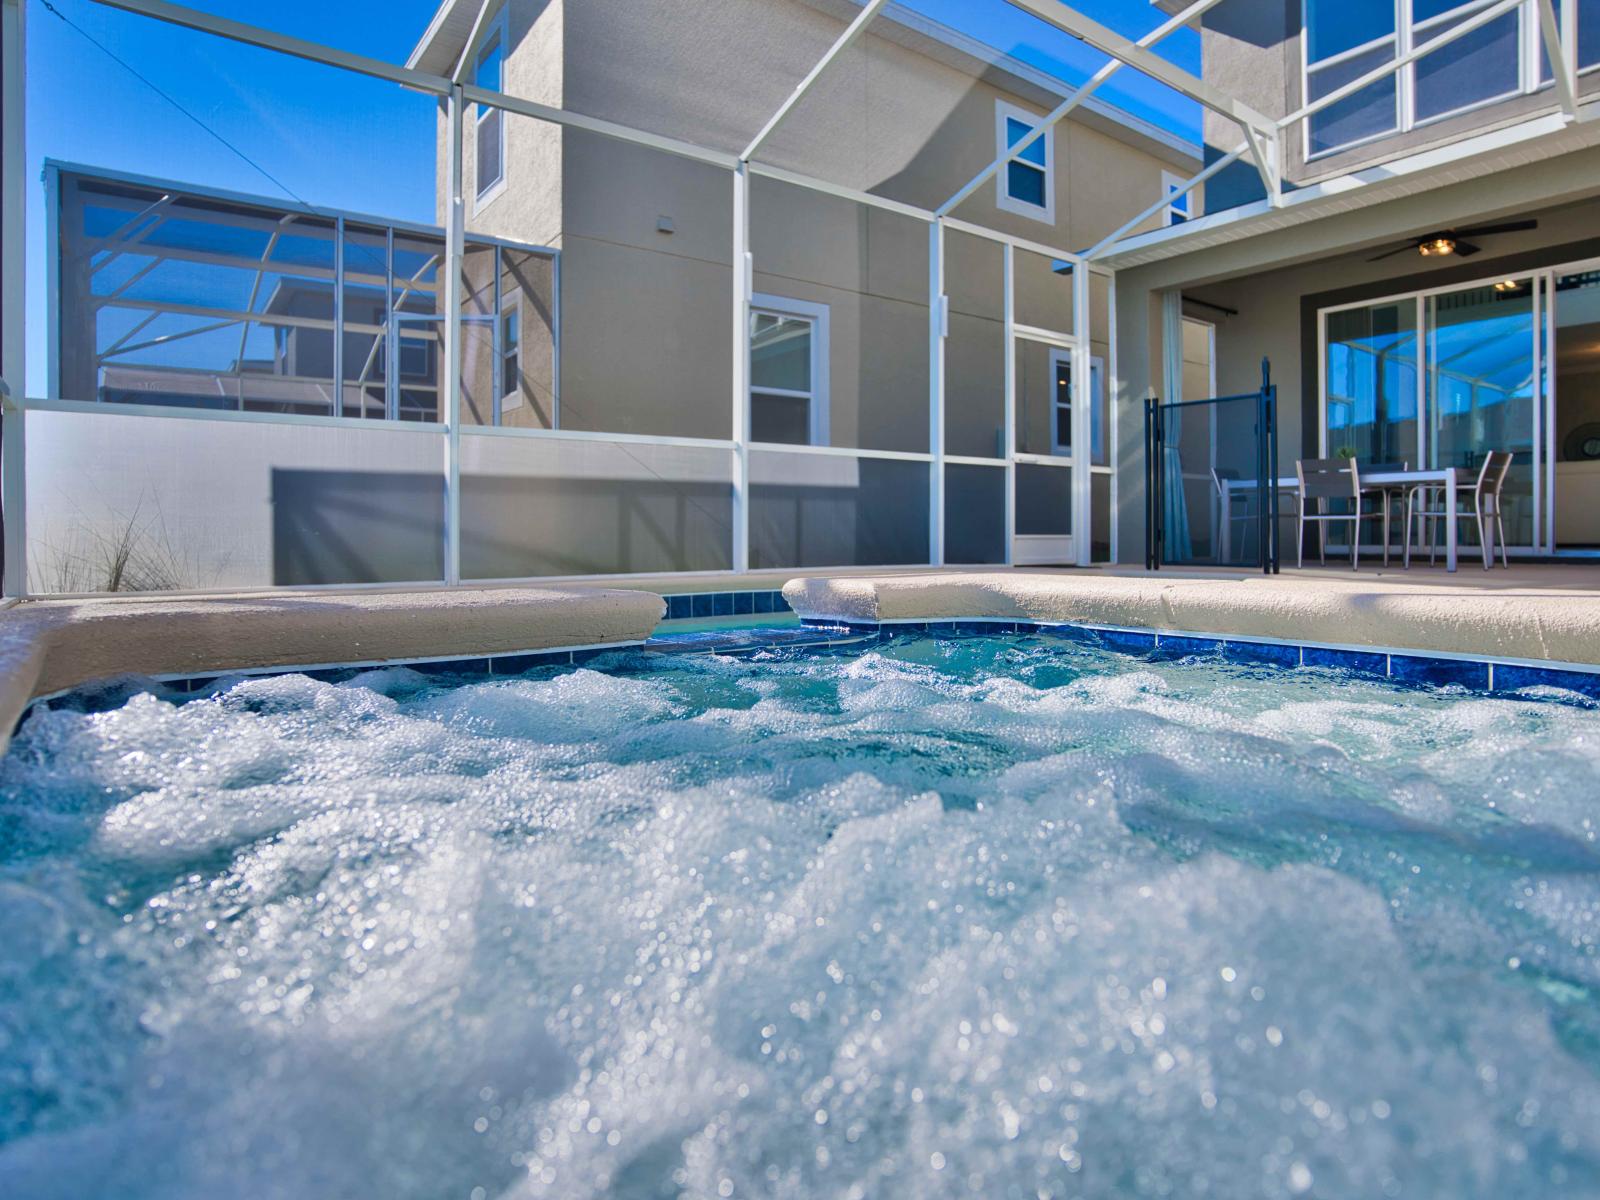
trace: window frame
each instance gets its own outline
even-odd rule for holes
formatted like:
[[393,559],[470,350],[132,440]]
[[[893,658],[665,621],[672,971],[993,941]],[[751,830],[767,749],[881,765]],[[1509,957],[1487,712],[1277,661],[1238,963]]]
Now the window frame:
[[1160,186],[1165,203],[1162,212],[1162,225],[1168,227],[1193,221],[1202,215],[1198,210],[1197,200],[1198,188],[1174,197],[1173,188],[1182,189],[1189,179],[1173,172],[1162,170]]
[[[474,105],[473,124],[473,216],[485,208],[505,190],[508,172],[505,111],[482,103]],[[505,4],[486,26],[473,52],[473,78],[477,79],[477,72],[487,51],[498,42],[500,53],[500,85],[493,90],[504,92],[506,62],[509,45],[509,4]],[[478,186],[481,170],[478,158],[478,148],[481,143],[480,131],[483,123],[492,117],[498,122],[499,170],[497,177],[485,189]]]
[[[830,305],[757,292],[751,296],[746,321],[758,314],[808,322],[812,328],[810,362],[811,389],[805,392],[756,386],[752,364],[747,364],[745,425],[747,433],[752,427],[754,398],[759,393],[791,399],[805,398],[808,402],[808,446],[830,446],[830,401],[829,372],[831,363],[829,339]],[[787,446],[783,443],[757,443],[752,438],[749,444],[781,449]]]
[[[503,294],[498,315],[499,326],[495,342],[495,381],[498,411],[502,412],[522,407],[524,402],[522,383],[525,377],[523,369],[524,342],[521,329],[522,311],[522,291],[518,288]],[[516,354],[517,364],[517,379],[509,387],[505,370],[508,353],[505,336],[506,324],[513,319],[517,334]]]
[[[1005,156],[1006,163],[996,174],[996,205],[1000,210],[1052,225],[1056,223],[1055,152],[1055,126],[1046,129],[1040,141],[1044,148],[1044,167],[1012,154],[1007,121],[1013,120],[1030,125],[1030,131],[1043,124],[1044,116],[1004,99],[996,98],[995,120],[997,156]],[[1043,206],[1013,196],[1010,191],[1010,166],[1017,162],[1031,170],[1043,171],[1045,202]]]
[[[1427,58],[1414,61],[1392,73],[1395,95],[1394,121],[1388,129],[1323,149],[1312,149],[1312,123],[1320,113],[1304,118],[1300,124],[1305,162],[1314,162],[1419,129],[1522,96],[1534,95],[1554,84],[1540,76],[1543,50],[1536,0],[1526,0],[1508,15],[1517,17],[1517,84],[1512,89],[1421,118],[1417,112],[1417,66]],[[1314,62],[1310,60],[1310,9],[1319,0],[1300,0],[1300,94],[1303,103],[1310,103],[1312,77],[1317,71],[1372,52],[1389,43],[1395,59],[1406,54],[1419,44],[1417,35],[1467,19],[1488,6],[1491,0],[1461,0],[1448,11],[1417,21],[1413,0],[1393,0],[1394,31]],[[1573,49],[1571,64],[1578,75],[1600,68],[1600,62],[1586,66],[1576,65],[1578,0],[1555,0],[1565,30],[1575,31],[1566,39]]]
[[[1050,354],[1051,416],[1051,456],[1071,458],[1073,453],[1070,440],[1064,445],[1059,438],[1061,414],[1065,409],[1069,432],[1071,428],[1075,378],[1074,350],[1064,347],[1051,347]],[[1059,380],[1059,369],[1062,364],[1066,365],[1068,372],[1067,399],[1062,401]]]

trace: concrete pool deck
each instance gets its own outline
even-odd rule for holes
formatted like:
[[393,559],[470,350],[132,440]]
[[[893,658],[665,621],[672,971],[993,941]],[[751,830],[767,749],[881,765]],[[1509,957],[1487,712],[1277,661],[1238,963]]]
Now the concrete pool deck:
[[521,654],[551,649],[630,644],[647,639],[666,609],[660,596],[649,591],[600,587],[552,588],[530,586],[418,591],[287,592],[179,598],[156,595],[24,602],[0,612],[0,752],[30,700],[101,680],[125,676],[201,676],[253,670]]
[[1439,569],[1311,569],[1271,575],[1172,568],[1153,573],[1131,569],[1041,570],[854,578],[814,577],[791,580],[783,593],[800,617],[872,624],[984,618],[1073,623],[1397,649],[1585,665],[1600,664],[1600,565],[1530,564],[1486,571],[1465,564],[1455,575]]
[[1418,651],[1539,662],[1600,665],[1600,565],[1526,564],[1486,572],[1466,561],[1454,576],[1439,569],[1313,568],[1277,576],[1192,569],[974,569],[834,572],[797,578],[797,572],[572,582],[555,585],[422,590],[286,592],[180,597],[162,595],[30,601],[0,610],[0,751],[31,700],[118,676],[197,677],[239,672],[527,654],[547,650],[635,644],[647,640],[664,616],[663,594],[779,588],[800,617],[867,624],[978,619],[1074,623]]

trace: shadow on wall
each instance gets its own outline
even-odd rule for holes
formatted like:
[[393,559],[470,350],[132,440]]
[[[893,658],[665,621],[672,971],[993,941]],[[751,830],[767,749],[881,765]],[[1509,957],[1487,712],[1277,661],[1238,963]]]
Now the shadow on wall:
[[405,472],[367,472],[272,469],[271,476],[272,536],[272,584],[282,586],[442,581],[445,487],[442,475]]
[[[462,480],[462,574],[465,579],[512,579],[551,576],[729,570],[732,565],[732,493],[727,483],[470,476]],[[275,470],[272,476],[272,583],[281,587],[436,581],[443,579],[445,485],[442,476],[420,473]],[[922,463],[869,459],[853,465],[850,480],[783,479],[758,473],[751,492],[751,565],[755,568],[926,563],[929,551],[927,467]]]

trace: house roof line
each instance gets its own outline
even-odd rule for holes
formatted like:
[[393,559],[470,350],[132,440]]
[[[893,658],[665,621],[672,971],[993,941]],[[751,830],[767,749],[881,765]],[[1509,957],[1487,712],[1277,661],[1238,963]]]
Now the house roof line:
[[[1003,72],[1059,102],[1071,97],[1077,89],[1072,84],[989,44],[897,3],[890,3],[868,33],[883,36],[887,31],[886,22],[926,39],[986,67]],[[423,63],[433,55],[448,57],[452,65],[460,56],[481,0],[443,0],[407,61],[409,69],[424,69]],[[1091,96],[1079,109],[1156,144],[1168,151],[1198,163],[1202,156],[1200,145],[1099,98]],[[839,7],[839,0],[803,0],[812,6],[826,10]],[[858,0],[843,0],[853,8]]]

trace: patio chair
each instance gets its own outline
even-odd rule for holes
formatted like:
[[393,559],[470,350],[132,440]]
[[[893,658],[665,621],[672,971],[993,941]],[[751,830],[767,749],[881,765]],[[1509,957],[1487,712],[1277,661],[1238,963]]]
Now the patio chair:
[[[1217,511],[1217,539],[1221,547],[1218,556],[1224,564],[1230,563],[1234,523],[1242,523],[1248,526],[1259,521],[1258,514],[1253,511],[1251,501],[1257,494],[1252,486],[1236,486],[1229,488],[1227,484],[1243,485],[1254,481],[1246,481],[1238,470],[1212,467],[1210,473],[1214,488]],[[1278,486],[1281,519],[1292,513],[1294,487]],[[1283,505],[1283,497],[1289,497],[1289,506]]]
[[[1363,501],[1367,493],[1363,491],[1357,459],[1298,459],[1296,467],[1298,481],[1297,504],[1297,565],[1303,567],[1305,524],[1309,521],[1315,523],[1319,536],[1319,559],[1326,566],[1326,526],[1331,523],[1347,523],[1350,527],[1351,569],[1358,569],[1360,521],[1380,518],[1381,514],[1364,511]],[[1352,510],[1348,512],[1327,511],[1326,503],[1335,500],[1345,500],[1351,502]],[[1312,507],[1317,500],[1325,503],[1317,510]]]
[[1429,546],[1430,565],[1436,562],[1437,550],[1435,524],[1438,520],[1455,520],[1467,514],[1462,504],[1470,499],[1476,523],[1484,570],[1489,570],[1493,562],[1495,541],[1498,536],[1503,567],[1510,569],[1503,523],[1502,491],[1515,457],[1510,451],[1493,451],[1486,454],[1475,485],[1470,489],[1457,488],[1457,510],[1451,513],[1446,506],[1444,488],[1434,483],[1413,488],[1407,500],[1405,564],[1409,569],[1414,518],[1419,521]]
[[[1388,566],[1390,561],[1392,510],[1395,501],[1405,501],[1411,488],[1403,484],[1377,484],[1363,483],[1363,491],[1379,496],[1383,504],[1382,518],[1383,524],[1383,565]],[[1369,463],[1365,469],[1368,475],[1373,475],[1408,471],[1410,467],[1408,459],[1399,462]]]

